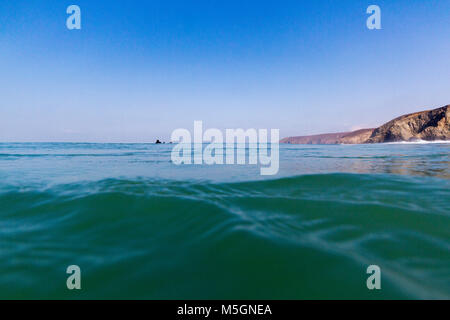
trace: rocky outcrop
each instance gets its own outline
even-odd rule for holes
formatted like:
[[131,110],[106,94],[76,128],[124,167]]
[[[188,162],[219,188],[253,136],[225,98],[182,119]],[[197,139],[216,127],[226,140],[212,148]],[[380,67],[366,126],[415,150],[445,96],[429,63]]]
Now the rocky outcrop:
[[350,144],[373,143],[423,140],[429,141],[440,140],[450,140],[450,112],[449,105],[440,108],[404,115],[390,121],[375,129],[363,129],[350,132],[332,133],[307,136],[290,137],[280,140],[280,143],[305,144]]
[[431,110],[419,112],[401,116],[395,119],[390,121],[374,130],[370,137],[366,142],[367,143],[394,142],[401,141],[407,141],[424,140],[428,141],[441,140],[450,140],[450,112],[449,105],[443,107]]

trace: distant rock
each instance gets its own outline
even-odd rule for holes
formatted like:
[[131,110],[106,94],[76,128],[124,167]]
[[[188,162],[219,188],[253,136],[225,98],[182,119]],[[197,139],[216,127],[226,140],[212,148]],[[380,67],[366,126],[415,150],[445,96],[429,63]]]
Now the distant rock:
[[280,143],[303,144],[351,144],[372,143],[391,142],[424,140],[428,141],[441,140],[450,140],[450,114],[449,105],[440,108],[404,115],[394,119],[379,127],[374,129],[362,129],[351,132],[331,133],[307,136],[289,137],[280,140]]
[[155,143],[156,144],[161,144],[162,142],[161,141],[157,139]]

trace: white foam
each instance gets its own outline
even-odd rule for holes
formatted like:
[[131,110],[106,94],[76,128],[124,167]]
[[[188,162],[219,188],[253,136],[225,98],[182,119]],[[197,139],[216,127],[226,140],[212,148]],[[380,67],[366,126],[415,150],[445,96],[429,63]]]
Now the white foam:
[[392,142],[388,142],[383,144],[449,144],[450,142],[450,140],[438,140],[430,141],[422,140],[419,140],[415,141],[408,141]]

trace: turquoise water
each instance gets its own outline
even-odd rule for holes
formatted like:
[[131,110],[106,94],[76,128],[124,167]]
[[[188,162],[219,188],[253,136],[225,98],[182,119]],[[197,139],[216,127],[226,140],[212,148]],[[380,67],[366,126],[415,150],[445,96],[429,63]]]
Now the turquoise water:
[[[277,176],[260,176],[258,166],[242,165],[174,165],[170,160],[171,145],[135,144],[0,143],[0,298],[63,299],[113,298],[174,299],[330,299],[367,299],[382,298],[391,299],[450,298],[450,143],[335,146],[280,145],[280,170]],[[66,287],[66,268],[74,263],[82,269],[82,291],[69,291]],[[366,268],[373,263],[381,268],[381,290],[371,291],[366,288]]]

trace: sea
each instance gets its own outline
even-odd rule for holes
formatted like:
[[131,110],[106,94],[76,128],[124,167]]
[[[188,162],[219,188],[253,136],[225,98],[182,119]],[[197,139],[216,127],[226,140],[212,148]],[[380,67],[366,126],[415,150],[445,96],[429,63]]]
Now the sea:
[[[174,164],[171,160],[172,144],[82,143],[0,143],[0,299],[450,299],[450,142],[356,145],[299,145],[281,144],[279,150],[279,170],[276,175],[262,176],[258,165]],[[81,289],[69,290],[67,268],[72,265],[79,266]],[[368,289],[368,266],[379,266],[380,289]],[[247,152],[248,146],[235,146]]]

